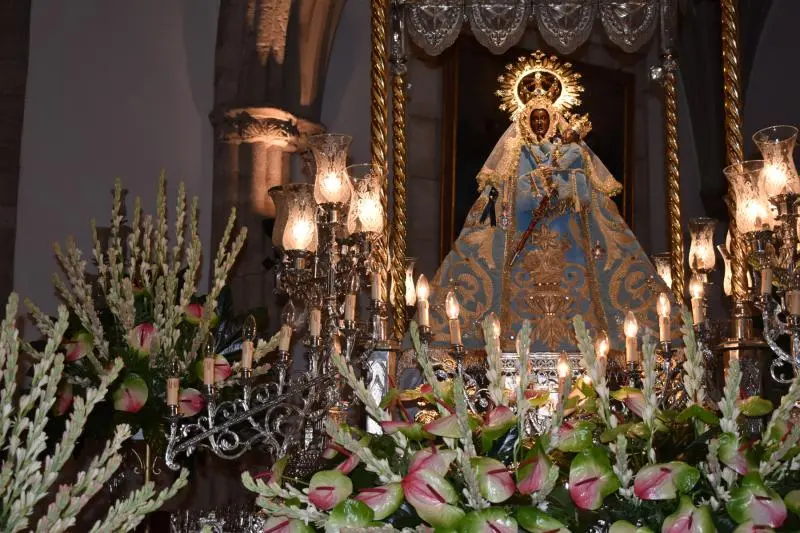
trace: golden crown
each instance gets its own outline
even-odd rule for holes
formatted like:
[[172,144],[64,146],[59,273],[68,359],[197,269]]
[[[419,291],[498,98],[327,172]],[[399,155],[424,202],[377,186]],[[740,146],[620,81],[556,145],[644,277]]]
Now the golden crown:
[[569,62],[561,63],[556,56],[547,56],[544,52],[536,50],[529,57],[521,56],[516,63],[506,65],[506,72],[498,77],[500,88],[495,92],[501,99],[500,109],[509,113],[513,117],[523,110],[528,102],[534,99],[538,101],[547,101],[557,112],[564,112],[580,104],[580,94],[584,91],[579,81],[581,76],[572,70],[572,66]]

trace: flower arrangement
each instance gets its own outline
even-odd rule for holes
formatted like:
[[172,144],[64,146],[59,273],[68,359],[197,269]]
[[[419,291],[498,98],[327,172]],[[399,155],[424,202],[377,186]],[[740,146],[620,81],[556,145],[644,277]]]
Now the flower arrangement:
[[[715,406],[708,405],[703,388],[703,367],[689,316],[683,311],[685,361],[682,374],[688,404],[679,412],[659,408],[656,390],[656,344],[648,331],[643,335],[643,387],[610,390],[603,358],[597,356],[583,320],[577,316],[573,324],[585,371],[573,384],[570,371],[563,380],[548,428],[539,435],[525,435],[526,413],[549,401],[549,395],[531,392],[526,374],[520,371],[516,391],[504,391],[496,333],[486,323],[489,409],[477,415],[460,374],[445,382],[436,379],[426,345],[420,344],[413,324],[412,335],[425,384],[417,391],[392,390],[378,406],[344,359],[334,352],[334,363],[373,419],[380,421],[384,435],[369,435],[346,425],[327,421],[329,463],[307,480],[287,479],[282,460],[262,476],[242,475],[245,486],[259,495],[257,502],[268,517],[267,530],[274,533],[313,531],[426,531],[566,533],[584,531],[619,533],[698,533],[725,532],[746,533],[800,530],[800,428],[788,423],[790,412],[800,398],[800,381],[797,377],[777,408],[761,398],[738,399],[741,374],[738,359],[729,360],[723,399]],[[742,416],[766,416],[771,412],[764,432],[750,439],[738,429]],[[524,324],[517,337],[520,369],[528,367],[530,324]],[[424,402],[439,415],[428,423],[411,416],[404,403]]]
[[[132,432],[127,425],[118,425],[101,453],[69,484],[59,474],[72,456],[90,414],[103,400],[111,383],[115,380],[123,365],[120,359],[113,359],[95,387],[89,387],[83,396],[75,397],[74,406],[65,430],[57,441],[50,441],[45,432],[51,408],[58,404],[57,392],[65,365],[65,357],[58,350],[68,324],[68,314],[65,307],[60,307],[57,321],[47,321],[43,331],[47,337],[44,348],[41,352],[20,341],[15,326],[18,296],[11,294],[0,329],[0,443],[4,451],[0,471],[0,529],[5,532],[32,531],[32,517],[36,515],[36,531],[60,532],[73,528],[81,511],[116,471],[122,460],[119,449]],[[148,483],[113,505],[104,519],[95,522],[92,532],[115,532],[132,530],[141,522],[145,515],[156,510],[179,491],[186,483],[188,473],[184,469],[173,484],[163,491],[156,491],[152,482]],[[26,391],[18,391],[17,382],[21,349],[35,361],[31,388]],[[54,490],[54,483],[62,483]]]
[[[234,235],[235,210],[231,213],[212,264],[213,277],[207,295],[198,295],[202,251],[198,228],[198,198],[194,197],[188,209],[184,184],[178,187],[174,226],[170,232],[167,210],[166,182],[162,174],[157,195],[155,216],[143,213],[140,199],[136,197],[130,227],[125,219],[122,182],[116,181],[108,239],[101,239],[96,223],[92,220],[94,275],[87,275],[87,261],[71,237],[65,247],[55,244],[55,253],[64,275],[53,277],[57,292],[71,313],[69,327],[61,347],[67,361],[55,411],[62,416],[69,410],[73,395],[108,379],[112,361],[119,357],[124,363],[117,378],[109,381],[108,401],[98,407],[93,428],[94,432],[107,433],[118,423],[129,423],[135,430],[142,429],[147,442],[159,448],[163,440],[162,424],[166,408],[166,381],[168,377],[180,377],[179,408],[183,416],[192,416],[204,408],[202,360],[208,353],[215,357],[214,382],[221,391],[237,382],[237,364],[227,358],[240,352],[241,328],[230,315],[230,303],[225,282],[246,239],[246,227]],[[274,339],[270,342],[258,341],[253,358],[253,375],[263,374],[269,367],[263,357],[276,346]],[[53,335],[55,323],[31,303],[25,302],[46,335]]]

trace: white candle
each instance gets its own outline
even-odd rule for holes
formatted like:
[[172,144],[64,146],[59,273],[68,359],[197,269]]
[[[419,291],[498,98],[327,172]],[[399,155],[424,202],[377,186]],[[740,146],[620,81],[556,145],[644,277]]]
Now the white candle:
[[214,383],[215,357],[205,357],[203,361],[203,380],[205,385],[211,385]]
[[373,301],[382,301],[382,290],[381,277],[379,272],[375,272],[372,274],[371,289],[371,297]]
[[429,294],[429,286],[426,278],[423,274],[419,276],[416,287],[417,299],[418,323],[420,327],[429,327],[430,323],[429,314],[429,304],[428,300]]
[[172,377],[167,379],[167,386],[166,391],[167,401],[167,405],[172,406],[177,406],[178,404],[179,391],[180,379],[176,377]]
[[454,346],[462,344],[462,340],[459,320],[460,306],[454,291],[452,290],[448,292],[445,303],[446,313],[449,320],[450,343]]
[[609,343],[607,335],[602,331],[601,334],[595,342],[595,350],[600,373],[601,375],[605,374],[607,363],[607,358],[609,350]]
[[355,321],[355,313],[356,295],[351,293],[350,293],[345,296],[344,317],[344,321]]
[[569,362],[566,353],[562,352],[559,358],[557,365],[557,370],[559,381],[559,403],[563,396],[566,383],[566,379],[569,374],[571,370]]
[[321,310],[318,308],[312,308],[310,312],[309,327],[310,335],[313,337],[319,337],[321,334]]
[[692,298],[691,301],[693,321],[695,325],[701,324],[704,320],[704,314],[703,303],[702,298]]
[[772,269],[768,267],[761,270],[761,295],[770,295],[772,292],[772,286],[773,274]]
[[285,352],[289,350],[290,345],[291,341],[292,330],[291,325],[285,324],[281,326],[279,337],[279,345],[278,349]]
[[796,316],[800,315],[800,291],[794,290],[790,291],[786,291],[786,303],[788,310],[791,315]]
[[638,332],[638,323],[634,314],[629,310],[625,319],[623,328],[626,339],[626,362],[630,363],[634,363],[638,361],[638,344],[636,336]]
[[659,332],[660,342],[668,342],[670,338],[670,317],[671,305],[668,296],[662,292],[659,296],[657,306],[657,310],[659,317]]
[[250,369],[252,365],[254,350],[254,343],[249,340],[245,340],[242,344],[242,350],[241,365],[243,369]]
[[690,281],[689,290],[691,298],[693,321],[695,325],[701,324],[705,319],[704,313],[703,296],[704,289],[703,282],[699,279],[695,277]]

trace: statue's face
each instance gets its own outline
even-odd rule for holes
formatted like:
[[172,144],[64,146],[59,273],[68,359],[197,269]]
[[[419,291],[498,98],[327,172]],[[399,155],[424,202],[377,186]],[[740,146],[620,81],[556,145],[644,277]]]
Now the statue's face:
[[544,109],[534,109],[530,115],[530,123],[531,131],[540,138],[543,138],[546,134],[550,125],[550,120],[549,113]]

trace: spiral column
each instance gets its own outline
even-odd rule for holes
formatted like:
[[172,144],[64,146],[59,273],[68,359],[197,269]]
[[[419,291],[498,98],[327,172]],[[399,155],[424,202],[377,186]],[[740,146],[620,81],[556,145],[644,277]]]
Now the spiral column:
[[383,188],[383,193],[381,199],[384,215],[384,233],[378,240],[375,247],[375,261],[381,272],[382,287],[387,287],[388,280],[387,273],[389,266],[389,257],[387,245],[390,228],[388,221],[388,198],[389,194],[388,181],[388,130],[389,110],[387,105],[388,93],[387,83],[388,77],[387,29],[388,23],[389,0],[371,0],[371,119],[370,123],[371,145],[371,164],[380,169]]
[[[739,163],[743,160],[743,125],[741,111],[742,105],[738,38],[739,40],[738,17],[738,0],[721,0],[721,24],[724,103],[724,121],[726,156],[727,165]],[[743,238],[736,225],[736,199],[729,194],[728,201],[731,238],[732,293],[736,301],[745,300],[747,293],[746,248]]]
[[683,233],[681,221],[680,177],[678,123],[677,62],[671,52],[667,51],[663,57],[662,70],[662,82],[664,90],[664,138],[665,160],[665,174],[667,182],[667,203],[670,243],[670,251],[672,279],[672,290],[678,302],[682,302],[684,298],[685,277],[684,260]]
[[407,311],[405,303],[406,260],[407,240],[407,183],[406,160],[407,146],[405,130],[406,126],[406,113],[407,85],[405,67],[402,72],[394,72],[392,87],[392,116],[393,136],[392,140],[393,152],[393,210],[390,247],[391,251],[391,276],[394,301],[393,312],[393,331],[395,339],[400,340],[405,332],[407,321]]

